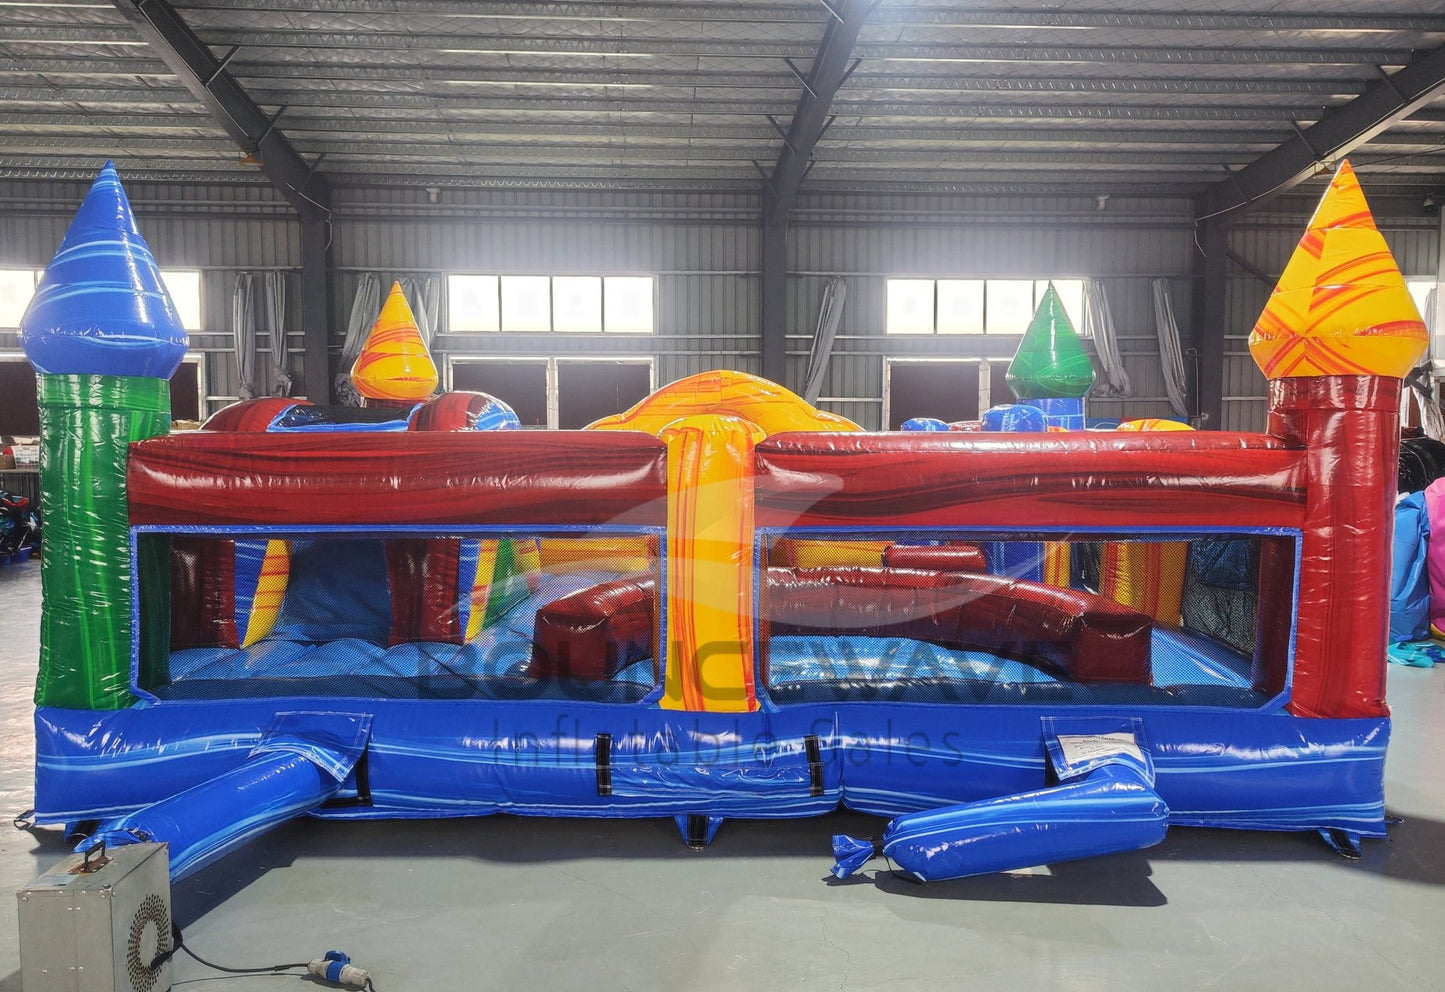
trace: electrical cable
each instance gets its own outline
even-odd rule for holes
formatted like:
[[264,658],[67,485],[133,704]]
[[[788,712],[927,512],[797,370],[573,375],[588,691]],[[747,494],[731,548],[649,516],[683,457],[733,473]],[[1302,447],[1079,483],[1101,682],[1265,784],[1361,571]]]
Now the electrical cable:
[[181,951],[206,968],[226,974],[249,975],[274,975],[297,970],[310,973],[328,983],[361,989],[365,992],[379,992],[368,972],[351,964],[348,956],[338,951],[330,951],[322,958],[307,962],[282,963],[257,967],[231,967],[217,964],[202,957],[185,944],[180,926],[173,921],[171,926],[172,946],[157,956],[148,967],[152,972],[174,956],[177,951]]
[[180,950],[202,965],[213,970],[230,974],[258,974],[273,973],[298,969],[307,969],[309,962],[290,963],[259,967],[237,968],[219,965],[204,959],[184,943],[181,929],[178,924],[172,922],[172,947],[158,956],[151,962],[150,969],[153,970],[175,955],[176,951]]

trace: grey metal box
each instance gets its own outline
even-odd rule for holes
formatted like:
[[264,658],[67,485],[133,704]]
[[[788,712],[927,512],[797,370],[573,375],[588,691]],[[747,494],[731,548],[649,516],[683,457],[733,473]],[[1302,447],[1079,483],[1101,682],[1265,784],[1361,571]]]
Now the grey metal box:
[[164,844],[133,844],[107,850],[108,862],[91,872],[81,871],[84,855],[71,855],[17,893],[23,992],[167,992],[171,986],[171,965],[169,959],[152,971],[149,967],[157,955],[172,948],[168,853]]

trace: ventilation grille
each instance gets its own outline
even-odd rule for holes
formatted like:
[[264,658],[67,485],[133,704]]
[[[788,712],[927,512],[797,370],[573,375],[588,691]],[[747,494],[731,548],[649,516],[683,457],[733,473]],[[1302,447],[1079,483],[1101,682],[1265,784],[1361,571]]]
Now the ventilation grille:
[[131,921],[127,944],[126,965],[130,983],[129,992],[151,992],[156,986],[162,965],[152,969],[151,964],[159,956],[171,950],[172,933],[168,909],[160,896],[152,893],[144,899]]

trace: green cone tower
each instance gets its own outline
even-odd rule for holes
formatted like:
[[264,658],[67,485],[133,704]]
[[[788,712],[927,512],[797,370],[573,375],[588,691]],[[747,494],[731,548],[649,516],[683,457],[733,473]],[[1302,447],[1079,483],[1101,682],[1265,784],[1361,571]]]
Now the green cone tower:
[[1048,426],[1076,430],[1084,429],[1083,398],[1094,383],[1094,373],[1090,360],[1054,286],[1050,283],[1007,371],[1006,382],[1022,404],[1038,407],[1044,412]]

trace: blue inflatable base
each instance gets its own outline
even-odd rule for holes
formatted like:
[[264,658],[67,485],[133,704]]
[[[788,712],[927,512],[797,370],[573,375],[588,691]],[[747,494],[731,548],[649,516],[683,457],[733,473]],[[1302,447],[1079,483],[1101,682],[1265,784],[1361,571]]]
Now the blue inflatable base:
[[278,713],[312,711],[371,720],[367,748],[330,802],[312,814],[330,818],[424,818],[509,813],[550,816],[639,817],[694,815],[749,818],[799,817],[826,813],[839,806],[886,817],[1035,790],[1047,784],[1046,725],[1087,716],[1137,719],[1151,751],[1158,795],[1168,804],[1170,824],[1276,830],[1341,830],[1356,836],[1384,836],[1383,776],[1389,719],[1304,719],[1275,710],[1227,710],[1178,705],[1151,707],[892,703],[796,704],[742,715],[661,711],[654,702],[602,703],[584,700],[431,700],[298,697],[216,701],[168,700],[111,712],[37,709],[36,807],[42,823],[120,817],[242,766]]

